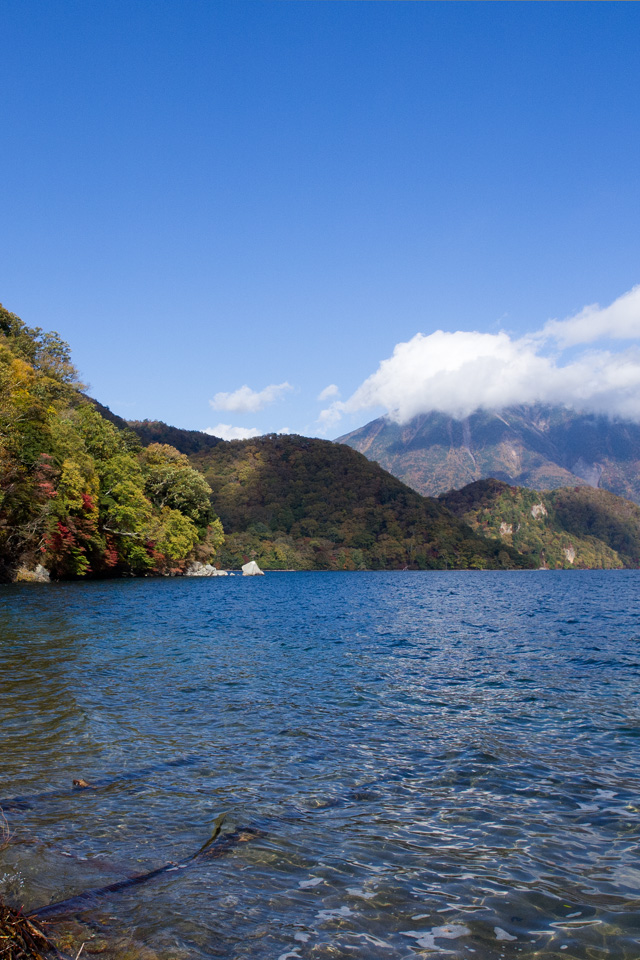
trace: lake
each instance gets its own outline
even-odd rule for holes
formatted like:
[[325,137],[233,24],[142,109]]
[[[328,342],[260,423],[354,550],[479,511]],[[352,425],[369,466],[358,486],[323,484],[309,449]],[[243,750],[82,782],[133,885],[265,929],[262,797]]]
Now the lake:
[[[85,956],[283,960],[334,958],[620,958],[638,959],[640,931],[640,571],[532,572],[273,573],[261,578],[141,580],[0,587],[1,803],[12,841],[0,855],[0,896],[29,910],[172,863],[178,865],[146,882],[78,903],[54,930]],[[219,840],[191,861],[222,813],[227,813]],[[86,780],[94,789],[72,789],[73,778]]]

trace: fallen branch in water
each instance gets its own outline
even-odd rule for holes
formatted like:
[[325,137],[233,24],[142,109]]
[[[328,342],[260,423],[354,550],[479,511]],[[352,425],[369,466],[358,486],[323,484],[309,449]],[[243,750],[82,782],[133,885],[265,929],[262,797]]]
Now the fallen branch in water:
[[185,860],[178,863],[170,862],[153,870],[138,874],[99,888],[93,889],[58,902],[46,905],[32,912],[29,917],[41,919],[58,919],[69,914],[85,909],[97,899],[149,881],[169,872],[183,872],[198,858],[206,854],[209,857],[220,856],[238,843],[247,841],[258,835],[258,831],[248,828],[237,830],[227,835],[213,847],[220,833],[226,814],[222,814],[215,822],[213,834],[197,851]]

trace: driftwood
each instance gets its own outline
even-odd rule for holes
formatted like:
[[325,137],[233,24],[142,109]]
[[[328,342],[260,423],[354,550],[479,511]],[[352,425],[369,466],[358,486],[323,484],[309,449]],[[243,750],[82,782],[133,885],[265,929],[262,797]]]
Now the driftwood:
[[209,858],[221,856],[239,843],[248,841],[259,835],[258,831],[252,828],[237,829],[217,842],[226,814],[222,814],[216,821],[213,834],[196,852],[181,862],[169,862],[155,869],[134,875],[99,888],[95,888],[61,901],[46,905],[32,912],[29,916],[39,920],[54,918],[58,920],[93,906],[98,899],[147,882],[169,872],[175,873],[184,871],[198,859],[204,856]]
[[[44,920],[59,920],[90,908],[101,898],[147,882],[169,872],[182,872],[202,857],[220,857],[238,843],[248,841],[259,835],[259,831],[250,827],[235,830],[219,839],[226,813],[215,820],[213,834],[199,849],[181,862],[170,862],[152,870],[136,874],[115,882],[36,909],[27,916],[20,910],[9,907],[0,900],[0,960],[68,960],[48,937],[40,923]],[[1,807],[14,810],[29,809],[39,800],[61,798],[73,792],[105,788],[112,785],[140,778],[152,773],[197,762],[200,758],[196,756],[179,758],[132,771],[125,776],[88,782],[81,778],[74,779],[70,790],[53,790],[34,795],[4,799],[0,807],[0,851],[11,843],[8,826]]]
[[182,872],[202,857],[212,858],[221,856],[241,842],[246,842],[259,835],[259,831],[250,827],[236,830],[218,840],[226,814],[222,814],[216,819],[212,835],[197,851],[181,862],[169,862],[156,869],[133,875],[108,885],[90,890],[63,900],[39,908],[26,915],[20,910],[9,907],[0,900],[0,960],[71,960],[61,953],[42,927],[42,921],[61,920],[91,907],[101,898],[128,888],[138,886],[169,872]]

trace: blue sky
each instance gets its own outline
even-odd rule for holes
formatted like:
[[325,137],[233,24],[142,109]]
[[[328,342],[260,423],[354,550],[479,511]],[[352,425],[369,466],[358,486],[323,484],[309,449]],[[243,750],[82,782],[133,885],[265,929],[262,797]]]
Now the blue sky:
[[[183,427],[280,430],[336,436],[405,401],[378,383],[397,344],[411,345],[412,364],[392,368],[393,377],[422,376],[421,357],[460,352],[461,340],[428,340],[435,332],[476,331],[495,339],[465,342],[510,370],[549,320],[576,316],[586,304],[610,305],[640,283],[640,5],[625,3],[432,3],[88,2],[4,0],[0,12],[3,45],[0,300],[28,323],[61,332],[94,396],[126,418],[158,418]],[[634,312],[603,345],[574,339],[559,359],[557,338],[533,349],[559,368],[598,350],[633,361],[640,325]],[[606,408],[608,367],[599,393]],[[516,360],[495,338],[515,344]]]

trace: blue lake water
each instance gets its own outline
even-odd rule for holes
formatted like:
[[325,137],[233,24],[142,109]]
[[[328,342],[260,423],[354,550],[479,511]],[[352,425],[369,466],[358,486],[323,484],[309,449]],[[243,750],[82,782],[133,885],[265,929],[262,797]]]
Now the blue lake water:
[[[263,578],[147,580],[47,585],[28,584],[0,587],[0,798],[12,840],[0,855],[0,896],[29,910],[173,861],[180,865],[207,839],[217,816],[226,811],[219,856],[199,856],[184,868],[78,906],[64,928],[86,955],[271,960],[330,958],[630,958],[640,956],[640,572],[606,572],[270,574]],[[72,779],[82,777],[97,789],[71,790]]]

